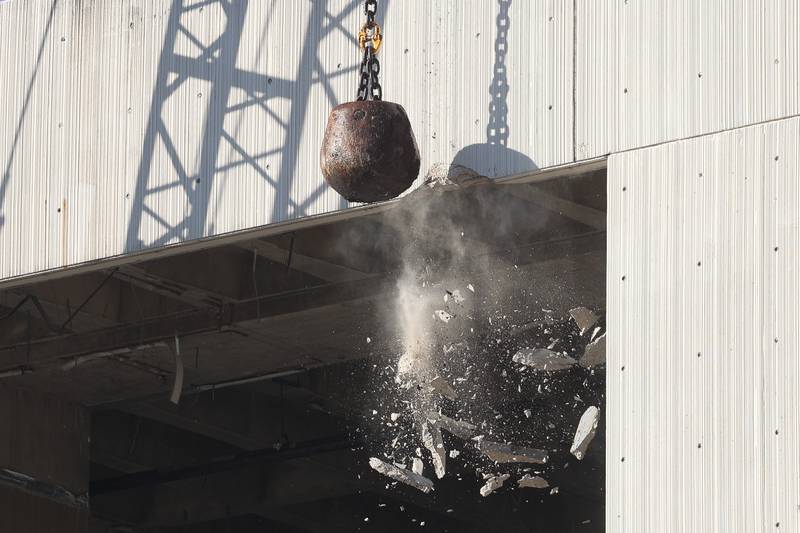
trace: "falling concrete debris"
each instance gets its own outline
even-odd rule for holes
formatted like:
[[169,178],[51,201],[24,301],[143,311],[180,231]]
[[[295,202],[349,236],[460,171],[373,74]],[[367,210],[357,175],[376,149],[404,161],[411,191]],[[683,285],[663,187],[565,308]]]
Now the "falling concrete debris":
[[400,417],[400,414],[398,413],[391,413],[390,416],[390,418],[392,422],[396,422]]
[[457,437],[468,440],[474,437],[477,432],[478,427],[466,421],[456,420],[442,414],[436,414],[429,418],[429,420],[433,421],[442,429]]
[[369,460],[370,467],[380,473],[397,481],[415,488],[425,493],[428,493],[434,490],[433,482],[429,479],[423,476],[407,470],[399,468],[374,457]]
[[405,352],[400,358],[398,362],[397,376],[398,380],[401,376],[411,375],[417,367],[418,365],[413,355],[409,352]]
[[588,447],[595,435],[598,424],[599,410],[596,406],[591,406],[583,414],[579,422],[570,452],[579,460],[583,459]]
[[450,384],[443,377],[437,376],[429,383],[433,391],[453,401],[457,400],[457,395],[455,391]]
[[526,418],[530,419],[532,416],[532,412],[530,409],[526,409],[523,411]]
[[578,307],[568,311],[580,331],[580,334],[583,335],[589,331],[597,322],[600,318],[592,311],[585,307]]
[[443,345],[443,351],[444,355],[448,355],[452,353],[457,352],[465,351],[468,347],[465,342],[460,342],[447,345]]
[[510,445],[483,440],[479,440],[477,446],[478,450],[492,460],[499,463],[510,463],[512,462],[545,464],[548,460],[548,452],[544,450],[522,447],[515,447]]
[[482,497],[486,497],[498,489],[502,487],[505,481],[510,477],[509,474],[503,474],[501,475],[495,475],[490,477],[487,481],[480,489],[480,493]]
[[454,290],[452,293],[452,297],[454,301],[456,304],[460,304],[464,302],[465,300],[464,295],[463,297],[460,291],[461,290]]
[[605,333],[587,345],[583,356],[580,360],[580,365],[586,368],[591,368],[597,366],[604,365],[606,362],[606,335]]
[[549,487],[548,481],[541,477],[537,476],[533,476],[526,474],[521,478],[519,479],[518,484],[519,488],[528,488],[543,489]]
[[472,284],[468,284],[467,287],[471,292],[475,293],[475,289],[473,285]]
[[170,402],[178,406],[183,391],[184,373],[184,363],[181,354],[179,337],[176,334],[174,338],[175,346],[173,352],[176,368],[172,391],[170,397]]
[[519,351],[513,356],[512,361],[536,370],[551,371],[564,370],[569,368],[576,364],[576,360],[568,356],[554,352],[548,349],[536,348],[538,349],[523,349]]
[[443,310],[436,310],[435,312],[435,316],[440,320],[446,324],[447,323],[452,319],[452,315],[447,312]]
[[420,458],[416,457],[415,456],[412,460],[412,471],[413,473],[418,475],[422,475],[424,467],[423,462]]
[[459,188],[472,183],[487,182],[488,178],[479,174],[471,168],[456,164],[434,163],[427,172],[423,184],[413,193],[416,195],[424,194],[424,190],[437,192],[443,189]]
[[446,470],[446,451],[443,442],[441,431],[438,425],[432,424],[428,422],[423,422],[422,427],[422,440],[425,447],[430,452],[436,475],[439,479],[444,477]]

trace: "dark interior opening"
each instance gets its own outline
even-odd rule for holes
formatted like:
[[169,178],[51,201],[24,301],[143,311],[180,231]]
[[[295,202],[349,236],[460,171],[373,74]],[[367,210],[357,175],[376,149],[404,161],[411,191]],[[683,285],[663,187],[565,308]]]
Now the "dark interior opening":
[[[253,237],[184,254],[161,257],[1,291],[0,302],[6,327],[0,329],[0,348],[6,356],[0,374],[9,385],[50,393],[91,408],[90,507],[93,532],[223,532],[409,531],[604,532],[606,180],[602,170],[545,181],[500,184],[472,176],[421,189],[402,200],[359,216],[266,237]],[[418,459],[434,491],[426,493],[370,468],[371,457],[410,472]],[[597,432],[580,460],[570,451],[582,416],[592,406],[600,408]],[[440,431],[447,469],[440,480],[422,431]],[[494,443],[512,448],[520,460],[500,463]],[[410,350],[416,353],[415,369],[403,375],[401,357]],[[528,462],[527,448],[546,451],[547,463]],[[465,423],[462,434],[447,427],[448,419]],[[540,357],[553,358],[543,370]]]

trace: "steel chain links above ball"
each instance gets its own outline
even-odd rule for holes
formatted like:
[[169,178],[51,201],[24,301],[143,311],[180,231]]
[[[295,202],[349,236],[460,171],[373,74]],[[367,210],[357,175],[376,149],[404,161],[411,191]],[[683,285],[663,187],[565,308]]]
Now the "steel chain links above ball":
[[367,0],[365,4],[365,14],[368,20],[359,33],[358,39],[359,45],[363,52],[363,57],[360,69],[360,83],[357,97],[357,101],[367,101],[371,95],[372,100],[382,101],[382,88],[379,82],[380,64],[377,55],[382,43],[382,32],[380,26],[374,21],[377,13],[377,0]]
[[358,43],[363,54],[359,74],[357,101],[336,106],[329,116],[321,150],[321,169],[328,184],[348,201],[369,203],[386,200],[396,197],[409,188],[418,176],[420,167],[420,156],[410,122],[404,109],[399,104],[382,101],[382,87],[379,81],[381,67],[377,55],[383,44],[383,32],[376,20],[378,9],[378,0],[366,0],[364,9],[366,20],[358,35]]

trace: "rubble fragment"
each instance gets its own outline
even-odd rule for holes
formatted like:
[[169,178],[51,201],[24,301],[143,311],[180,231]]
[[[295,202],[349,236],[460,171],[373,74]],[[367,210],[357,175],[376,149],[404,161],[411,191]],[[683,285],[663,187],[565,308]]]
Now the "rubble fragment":
[[587,345],[584,354],[580,360],[580,365],[586,368],[592,368],[596,366],[604,365],[606,361],[606,335],[605,333]]
[[463,165],[442,163],[440,162],[432,165],[429,169],[426,175],[423,183],[414,193],[417,195],[423,194],[427,190],[437,192],[443,189],[458,187],[462,187],[474,182],[488,181],[488,178],[479,174],[474,170]]
[[464,296],[462,296],[461,292],[458,290],[453,290],[452,295],[453,299],[456,304],[460,304],[464,302],[465,300]]
[[599,316],[589,309],[585,307],[577,307],[570,310],[569,313],[575,323],[580,331],[580,335],[584,335],[586,333],[596,324],[599,319]]
[[420,458],[414,457],[412,460],[412,472],[418,475],[422,475],[424,467],[423,462]]
[[395,422],[399,419],[400,415],[399,413],[394,413],[394,412],[390,414],[390,418],[392,422]]
[[432,481],[425,477],[387,463],[374,457],[369,460],[370,467],[380,473],[397,481],[415,488],[427,494],[435,489]]
[[504,482],[510,477],[509,474],[503,474],[501,475],[494,475],[488,478],[487,482],[480,488],[480,493],[482,497],[485,497],[492,493],[503,486]]
[[530,409],[526,409],[523,411],[526,418],[530,419],[532,416],[532,412]]
[[468,346],[465,342],[459,342],[455,343],[447,345],[447,344],[443,346],[443,351],[444,355],[449,355],[450,353],[467,350]]
[[435,414],[429,417],[429,421],[435,422],[440,428],[457,437],[467,440],[475,437],[478,427],[468,422],[451,418],[443,414]]
[[436,310],[435,312],[435,316],[440,320],[446,324],[447,323],[451,320],[452,316],[452,315],[447,312],[443,310]]
[[407,351],[398,359],[398,366],[397,375],[399,376],[404,375],[410,373],[413,367],[413,362],[412,357]]
[[545,450],[523,447],[515,447],[510,445],[488,441],[484,439],[477,442],[477,446],[478,450],[492,460],[499,463],[510,463],[512,462],[545,464],[548,459],[548,452]]
[[599,410],[596,406],[591,406],[583,414],[579,422],[570,452],[579,460],[582,460],[588,447],[595,435],[598,424]]
[[457,395],[455,391],[450,384],[443,377],[437,376],[429,383],[433,391],[453,401],[457,400]]
[[422,440],[425,447],[430,452],[436,475],[440,479],[444,477],[446,470],[446,451],[443,442],[441,431],[439,427],[426,421],[422,425]]
[[520,350],[513,356],[512,361],[514,362],[536,370],[553,371],[568,369],[578,362],[569,356],[557,353],[547,349],[538,348],[536,349],[524,349]]
[[519,488],[530,488],[541,489],[550,487],[548,481],[541,477],[537,476],[531,476],[530,474],[526,474],[521,478],[519,479],[518,484]]

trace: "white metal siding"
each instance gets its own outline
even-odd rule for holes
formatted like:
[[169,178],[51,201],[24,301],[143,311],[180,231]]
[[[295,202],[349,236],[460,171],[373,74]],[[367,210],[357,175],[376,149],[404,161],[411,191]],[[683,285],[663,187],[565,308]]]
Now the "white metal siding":
[[[4,72],[0,119],[0,279],[69,266],[126,253],[337,210],[348,206],[324,185],[318,167],[320,141],[330,108],[353,98],[360,56],[351,39],[362,19],[363,1],[245,0],[200,2],[193,0],[18,0],[0,4],[0,68]],[[435,162],[468,164],[493,177],[572,161],[572,108],[573,0],[511,1],[505,46],[495,53],[500,2],[484,0],[385,0],[380,4],[387,42],[382,52],[384,97],[404,104],[412,120],[423,157],[423,172]],[[508,143],[504,146],[486,142],[494,73],[506,73]],[[221,46],[202,51],[218,39]]]
[[576,153],[581,159],[800,114],[800,7],[800,1],[790,0],[577,0]]
[[796,311],[800,294],[800,119],[795,118],[614,155],[609,160],[608,184],[609,206],[608,303],[607,530],[617,533],[734,532],[800,531],[800,419],[796,411],[800,402],[800,314]]

